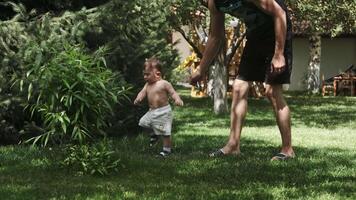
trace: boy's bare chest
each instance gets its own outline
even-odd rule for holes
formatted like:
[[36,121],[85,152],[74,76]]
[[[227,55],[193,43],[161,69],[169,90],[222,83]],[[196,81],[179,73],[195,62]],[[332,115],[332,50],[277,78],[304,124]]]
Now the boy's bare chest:
[[163,84],[156,83],[148,86],[147,87],[147,95],[150,96],[160,95],[164,95],[166,92],[165,88]]

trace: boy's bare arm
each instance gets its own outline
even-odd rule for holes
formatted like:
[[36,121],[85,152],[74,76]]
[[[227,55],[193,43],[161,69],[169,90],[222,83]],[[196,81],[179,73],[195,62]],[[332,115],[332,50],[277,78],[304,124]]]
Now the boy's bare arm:
[[183,106],[184,104],[177,92],[175,91],[172,85],[168,82],[167,81],[166,87],[169,94],[172,98],[173,99],[175,104],[179,106]]
[[134,99],[134,104],[136,105],[138,104],[145,98],[147,94],[146,90],[147,86],[147,83],[146,83],[142,90],[139,92],[135,100]]

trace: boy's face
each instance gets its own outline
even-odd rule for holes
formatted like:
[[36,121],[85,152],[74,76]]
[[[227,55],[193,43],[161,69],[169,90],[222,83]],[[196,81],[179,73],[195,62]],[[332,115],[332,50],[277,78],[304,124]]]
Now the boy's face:
[[146,65],[143,72],[144,80],[149,83],[153,83],[159,80],[160,76],[160,73],[156,68],[152,67],[148,67]]

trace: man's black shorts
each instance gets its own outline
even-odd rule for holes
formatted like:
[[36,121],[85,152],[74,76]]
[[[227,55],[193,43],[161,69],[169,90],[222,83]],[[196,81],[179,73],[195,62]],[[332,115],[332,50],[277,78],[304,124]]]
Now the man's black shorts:
[[254,40],[253,38],[249,38],[246,43],[243,52],[241,59],[240,65],[238,71],[237,79],[248,81],[259,81],[264,82],[268,84],[289,84],[292,68],[292,40],[286,40],[285,45],[284,53],[286,64],[285,70],[279,75],[274,75],[270,73],[271,67],[271,61],[274,54],[275,47],[275,43],[274,39],[264,40]]

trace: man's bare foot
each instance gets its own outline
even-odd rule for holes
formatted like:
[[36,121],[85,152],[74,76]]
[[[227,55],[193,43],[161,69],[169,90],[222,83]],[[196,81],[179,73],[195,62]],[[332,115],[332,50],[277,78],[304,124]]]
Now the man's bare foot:
[[286,148],[282,148],[280,152],[281,153],[282,153],[291,157],[295,157],[295,154],[293,148],[289,147],[290,148],[284,147]]
[[219,149],[215,151],[210,153],[209,156],[210,157],[221,157],[231,155],[235,156],[239,156],[241,152],[236,150],[234,151],[228,152],[224,152],[224,150],[223,149]]
[[287,160],[291,159],[295,157],[295,154],[292,148],[282,148],[282,150],[270,159],[273,161],[274,160]]
[[233,148],[225,146],[225,147],[222,148],[222,151],[225,153],[223,154],[229,155],[227,154],[237,155],[241,154],[241,152],[239,148]]
[[283,161],[291,159],[292,159],[296,156],[294,154],[292,155],[288,155],[284,153],[281,152],[277,154],[271,158],[271,161],[277,161],[275,160]]

